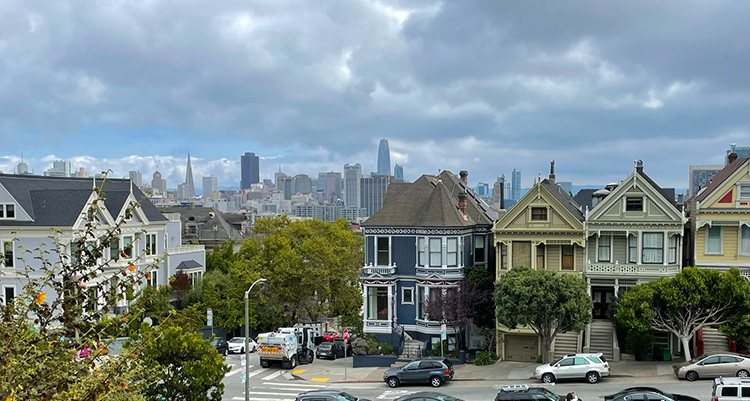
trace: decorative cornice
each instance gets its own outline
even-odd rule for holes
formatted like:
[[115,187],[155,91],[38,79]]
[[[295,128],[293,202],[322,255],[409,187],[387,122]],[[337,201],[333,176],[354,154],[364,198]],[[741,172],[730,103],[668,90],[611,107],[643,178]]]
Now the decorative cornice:
[[489,227],[483,226],[473,226],[475,227],[461,228],[462,229],[454,228],[449,229],[445,228],[441,229],[415,228],[365,228],[365,235],[375,235],[379,234],[392,235],[457,235],[475,233],[485,233],[490,232]]

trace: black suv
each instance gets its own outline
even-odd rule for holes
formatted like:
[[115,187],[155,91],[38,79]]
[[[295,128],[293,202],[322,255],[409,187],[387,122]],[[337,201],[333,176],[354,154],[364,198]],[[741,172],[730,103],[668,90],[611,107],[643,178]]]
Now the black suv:
[[[500,388],[495,398],[495,401],[561,401],[565,401],[566,397],[554,393],[542,385],[503,385]],[[580,397],[578,401],[582,401]]]
[[338,390],[332,390],[326,389],[324,390],[313,390],[301,393],[296,397],[295,401],[369,401],[371,400],[356,397],[348,393]]
[[412,361],[403,366],[389,369],[384,372],[383,380],[392,388],[399,386],[402,383],[428,383],[434,387],[438,387],[446,381],[451,380],[454,375],[453,364],[447,358],[435,357]]

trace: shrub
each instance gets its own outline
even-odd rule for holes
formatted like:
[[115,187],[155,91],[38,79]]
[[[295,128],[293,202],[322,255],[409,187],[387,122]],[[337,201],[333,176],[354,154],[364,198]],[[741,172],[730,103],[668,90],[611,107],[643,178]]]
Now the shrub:
[[493,352],[489,351],[480,352],[476,359],[474,360],[474,364],[478,366],[482,366],[494,364],[498,359],[497,355]]
[[394,352],[393,348],[390,344],[386,343],[378,343],[378,346],[380,350],[380,354],[383,355],[392,355]]
[[542,363],[542,356],[540,355],[538,355],[535,361],[537,363]]

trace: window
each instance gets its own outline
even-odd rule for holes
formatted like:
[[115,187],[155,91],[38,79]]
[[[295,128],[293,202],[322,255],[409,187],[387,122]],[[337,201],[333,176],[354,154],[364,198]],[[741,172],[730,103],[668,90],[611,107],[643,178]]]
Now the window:
[[125,254],[125,258],[129,259],[133,257],[133,237],[129,236],[125,236],[127,237],[123,237],[123,253]]
[[574,249],[572,245],[562,245],[562,264],[561,266],[562,270],[574,270]]
[[705,254],[722,254],[722,227],[709,227],[706,231],[706,239]]
[[663,243],[664,233],[643,233],[643,239],[642,260],[644,264],[663,264]]
[[2,244],[3,257],[0,259],[5,267],[10,268],[14,267],[13,241],[3,241]]
[[545,267],[545,245],[540,243],[537,247],[536,252],[536,268],[539,269],[544,269]]
[[190,272],[192,273],[188,273],[188,275],[190,279],[191,287],[195,285],[197,281],[201,278],[201,272]]
[[425,314],[424,309],[426,297],[426,288],[423,286],[418,286],[417,288],[418,292],[417,297],[417,315],[419,319],[425,319]]
[[3,300],[5,305],[10,304],[8,303],[12,302],[15,297],[15,286],[4,286],[3,291],[4,298]]
[[0,204],[0,219],[15,219],[15,205],[13,204]]
[[157,287],[158,285],[158,270],[152,270],[147,278],[147,285],[153,287]]
[[157,249],[156,234],[147,234],[146,237],[146,245],[145,254],[148,255],[156,255],[157,253]]
[[387,287],[368,287],[368,310],[367,319],[388,320],[388,291]]
[[547,221],[547,208],[545,207],[532,207],[531,210],[531,220],[534,221]]
[[611,235],[603,235],[599,237],[598,246],[598,262],[611,262]]
[[507,253],[507,247],[506,245],[501,243],[500,245],[501,263],[500,265],[502,270],[506,270],[508,266]]
[[739,253],[745,255],[750,255],[750,227],[744,225],[740,227],[740,236]]
[[669,263],[676,263],[677,257],[677,239],[678,239],[676,235],[673,235],[669,237]]
[[486,236],[481,235],[474,236],[474,264],[484,264],[486,260],[485,251],[485,244]]
[[426,262],[426,239],[423,237],[419,237],[417,241],[418,251],[418,265],[421,266],[425,266]]
[[118,238],[112,238],[110,242],[110,256],[113,260],[117,261],[120,257],[119,240]]
[[568,358],[561,360],[559,363],[560,366],[573,366],[574,364],[574,358]]
[[431,267],[438,267],[442,266],[442,238],[429,238],[429,259]]
[[389,237],[376,237],[376,249],[377,253],[376,258],[376,265],[381,266],[386,266],[390,264],[389,245],[389,241],[390,241]]
[[628,262],[631,263],[638,263],[638,248],[637,250],[638,244],[638,240],[637,236],[631,235],[628,240]]
[[458,266],[458,238],[447,238],[446,265],[452,267]]
[[626,200],[626,211],[643,211],[643,198],[641,197],[627,197]]
[[750,396],[750,387],[742,387],[742,397],[745,398],[749,398]]
[[715,356],[704,359],[703,361],[702,361],[704,365],[708,365],[717,364],[719,363],[719,358],[718,356]]
[[741,199],[745,200],[750,199],[750,185],[740,185],[739,188],[739,199]]
[[414,304],[413,293],[413,287],[402,287],[401,298],[401,303],[404,304]]
[[723,387],[721,392],[721,396],[726,397],[737,397],[738,395],[738,387],[732,387],[726,386],[724,387]]
[[576,357],[575,360],[575,365],[588,365],[589,363],[587,359],[582,357]]

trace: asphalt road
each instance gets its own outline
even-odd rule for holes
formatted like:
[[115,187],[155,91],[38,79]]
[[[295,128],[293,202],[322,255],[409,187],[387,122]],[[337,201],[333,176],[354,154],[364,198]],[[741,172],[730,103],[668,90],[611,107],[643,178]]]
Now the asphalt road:
[[[497,392],[496,383],[489,381],[451,381],[436,389],[426,385],[405,385],[392,390],[384,382],[346,383],[318,382],[294,379],[290,370],[276,366],[264,369],[260,367],[257,355],[251,354],[249,365],[250,382],[249,400],[254,401],[293,401],[298,393],[310,390],[328,388],[344,390],[360,398],[389,401],[406,394],[421,391],[438,391],[468,401],[493,400]],[[673,376],[658,376],[646,378],[620,377],[604,378],[599,384],[588,384],[584,382],[570,382],[558,383],[549,389],[561,395],[574,391],[582,401],[601,401],[604,395],[614,393],[625,388],[640,385],[656,387],[665,391],[693,396],[703,401],[711,401],[712,380],[703,380],[695,382],[679,381]],[[241,380],[240,356],[231,354],[225,361],[233,367],[225,378],[224,401],[244,401],[244,385]],[[327,361],[317,361],[313,364],[299,366],[311,370],[325,370]],[[532,383],[527,380],[518,383]]]

